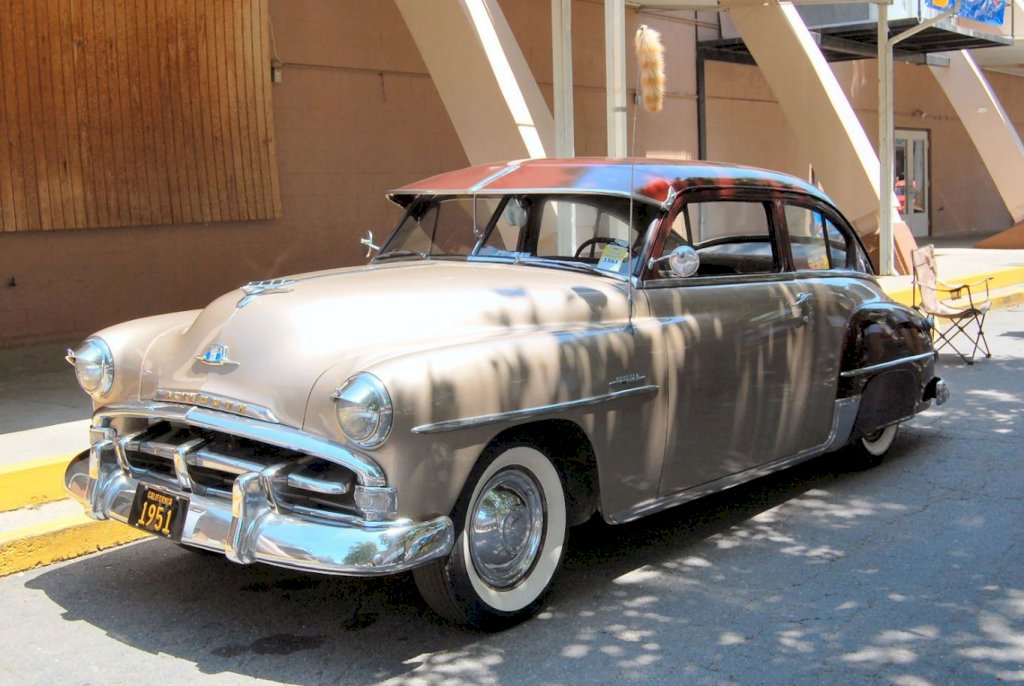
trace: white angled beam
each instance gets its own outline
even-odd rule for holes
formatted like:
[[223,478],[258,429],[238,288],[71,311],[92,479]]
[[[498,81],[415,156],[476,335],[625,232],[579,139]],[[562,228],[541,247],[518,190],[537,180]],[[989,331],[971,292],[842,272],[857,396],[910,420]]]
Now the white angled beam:
[[967,131],[1014,222],[1024,222],[1024,145],[1013,124],[981,70],[966,51],[945,53],[950,61],[948,68],[931,67],[931,71],[947,96]]
[[776,97],[791,129],[796,135],[803,153],[812,163],[816,175],[846,215],[853,220],[862,234],[876,229],[879,204],[879,162],[873,147],[840,85],[792,4],[765,3],[727,5],[730,16]]
[[395,0],[436,86],[470,162],[474,164],[498,160],[548,156],[554,151],[554,126],[551,114],[511,30],[496,0]]

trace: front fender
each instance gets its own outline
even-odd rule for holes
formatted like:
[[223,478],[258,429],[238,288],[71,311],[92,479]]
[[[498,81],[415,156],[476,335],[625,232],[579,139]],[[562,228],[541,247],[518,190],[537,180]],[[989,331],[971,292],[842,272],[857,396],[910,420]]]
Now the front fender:
[[93,400],[94,410],[111,403],[138,400],[143,382],[143,365],[148,351],[154,342],[167,333],[183,331],[191,325],[201,310],[190,310],[142,318],[118,324],[99,331],[92,336],[105,340],[114,358],[114,381],[110,391],[102,398]]
[[[631,455],[641,460],[662,448],[663,436],[628,435],[623,426],[654,426],[656,387],[651,386],[652,341],[623,326],[608,325],[556,330],[534,330],[406,354],[379,362],[364,370],[377,376],[388,389],[395,411],[389,439],[371,452],[399,492],[399,510],[406,516],[423,517],[449,514],[475,462],[492,439],[507,428],[553,417],[576,423],[590,440],[600,466],[604,455]],[[324,374],[313,389],[305,421],[308,429],[340,436],[330,396],[351,370],[340,365]],[[644,482],[643,495],[656,492],[658,463],[649,480],[636,476],[645,470],[624,463],[622,469],[632,473],[632,483]],[[659,441],[657,447],[644,444],[647,439]],[[616,445],[627,439],[632,445]]]

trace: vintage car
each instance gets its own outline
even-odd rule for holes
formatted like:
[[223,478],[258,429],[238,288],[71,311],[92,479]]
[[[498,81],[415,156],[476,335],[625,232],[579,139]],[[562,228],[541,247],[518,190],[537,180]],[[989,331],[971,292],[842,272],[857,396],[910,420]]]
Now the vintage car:
[[424,599],[442,616],[483,629],[503,628],[537,611],[562,559],[569,529],[598,514],[610,524],[626,522],[827,453],[855,465],[870,466],[890,449],[899,424],[950,393],[936,374],[928,320],[884,295],[855,231],[820,190],[786,174],[734,166],[649,160],[548,159],[483,165],[436,176],[389,193],[405,214],[368,265],[252,282],[202,309],[141,319],[98,331],[67,356],[94,405],[90,448],[67,467],[65,485],[94,518],[119,520],[187,547],[216,551],[239,563],[263,563],[327,574],[376,575],[411,570]]

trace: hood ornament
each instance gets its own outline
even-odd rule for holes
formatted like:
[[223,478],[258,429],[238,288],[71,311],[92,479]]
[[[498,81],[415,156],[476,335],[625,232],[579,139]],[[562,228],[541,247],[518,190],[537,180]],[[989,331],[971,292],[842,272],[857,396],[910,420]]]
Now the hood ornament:
[[211,366],[237,366],[241,363],[229,359],[227,346],[215,343],[209,346],[202,355],[195,358],[198,361]]
[[237,302],[236,307],[240,309],[257,297],[264,294],[283,293],[292,291],[291,286],[297,282],[293,279],[278,278],[274,279],[250,282],[242,286],[241,289],[246,295]]

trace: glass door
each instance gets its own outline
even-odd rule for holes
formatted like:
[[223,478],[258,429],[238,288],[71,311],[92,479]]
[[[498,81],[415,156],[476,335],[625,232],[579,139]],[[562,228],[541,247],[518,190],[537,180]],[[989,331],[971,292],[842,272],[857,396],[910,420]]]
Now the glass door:
[[895,180],[895,190],[902,219],[910,228],[914,237],[925,237],[930,234],[929,213],[929,131],[896,129],[894,138],[895,146],[894,164]]

